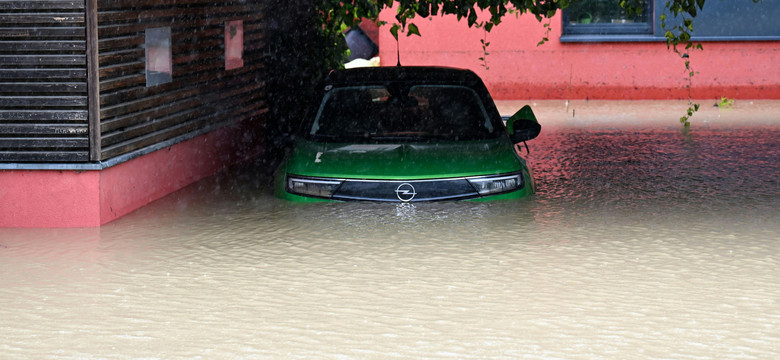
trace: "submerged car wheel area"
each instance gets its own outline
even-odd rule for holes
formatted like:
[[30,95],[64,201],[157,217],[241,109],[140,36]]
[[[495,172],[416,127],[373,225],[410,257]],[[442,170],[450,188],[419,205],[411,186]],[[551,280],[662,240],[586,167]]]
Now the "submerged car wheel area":
[[275,194],[281,198],[300,201],[347,201],[351,200],[403,202],[480,199],[520,198],[534,192],[532,177],[524,159],[520,157],[514,145],[535,138],[541,129],[530,107],[524,107],[504,124],[486,88],[477,75],[468,70],[434,67],[383,67],[335,71],[328,76],[323,87],[323,99],[314,116],[306,121],[300,134],[296,137],[291,150],[275,174]]

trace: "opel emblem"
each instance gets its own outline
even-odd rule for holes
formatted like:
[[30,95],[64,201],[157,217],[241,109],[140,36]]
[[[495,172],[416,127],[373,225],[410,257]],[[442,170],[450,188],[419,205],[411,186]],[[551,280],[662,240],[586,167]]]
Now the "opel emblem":
[[415,188],[411,184],[407,183],[402,183],[396,188],[395,192],[399,200],[403,202],[409,202],[415,197],[416,193]]

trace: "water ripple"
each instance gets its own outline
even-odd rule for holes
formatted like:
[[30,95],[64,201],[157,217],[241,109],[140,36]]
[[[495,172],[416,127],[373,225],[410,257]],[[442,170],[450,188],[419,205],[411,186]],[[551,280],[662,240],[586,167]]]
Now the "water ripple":
[[538,195],[523,201],[485,203],[375,204],[371,203],[291,204],[271,197],[267,179],[256,177],[265,170],[254,167],[236,169],[198,183],[99,229],[0,229],[0,350],[4,358],[78,359],[263,358],[395,358],[466,359],[474,358],[587,359],[642,358],[777,358],[780,339],[780,240],[780,161],[780,129],[755,127],[748,129],[714,129],[682,135],[672,130],[614,129],[549,131],[533,143],[530,160],[537,178]]

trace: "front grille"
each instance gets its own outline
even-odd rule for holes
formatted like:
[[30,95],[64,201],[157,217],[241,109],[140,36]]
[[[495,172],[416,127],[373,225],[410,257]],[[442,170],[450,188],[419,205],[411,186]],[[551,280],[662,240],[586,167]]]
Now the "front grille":
[[474,187],[464,178],[450,179],[423,180],[411,181],[379,180],[345,180],[333,195],[331,199],[342,200],[357,200],[407,202],[465,199],[480,196]]

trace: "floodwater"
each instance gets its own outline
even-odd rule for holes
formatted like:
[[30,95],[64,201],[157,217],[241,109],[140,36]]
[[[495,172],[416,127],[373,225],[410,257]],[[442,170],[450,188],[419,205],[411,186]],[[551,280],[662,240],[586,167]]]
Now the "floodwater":
[[684,134],[672,120],[621,126],[592,120],[570,122],[589,113],[586,105],[579,104],[582,110],[546,127],[541,137],[531,142],[529,160],[537,177],[538,194],[527,200],[488,203],[456,202],[399,205],[367,203],[295,204],[274,199],[260,165],[234,169],[197,183],[99,229],[0,229],[0,358],[17,359],[246,359],[399,359],[422,358],[445,359],[774,359],[780,355],[780,122],[711,123],[694,121],[693,130]]

